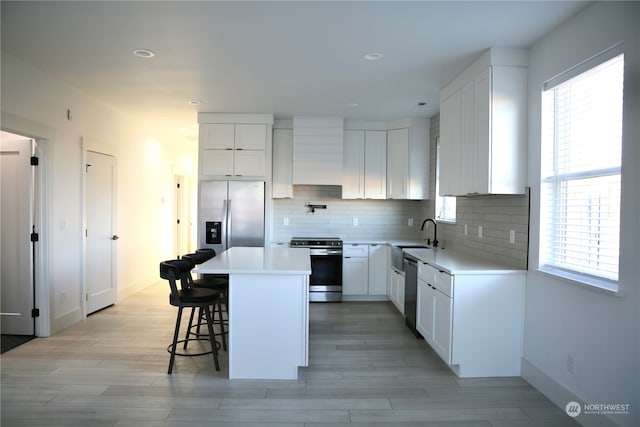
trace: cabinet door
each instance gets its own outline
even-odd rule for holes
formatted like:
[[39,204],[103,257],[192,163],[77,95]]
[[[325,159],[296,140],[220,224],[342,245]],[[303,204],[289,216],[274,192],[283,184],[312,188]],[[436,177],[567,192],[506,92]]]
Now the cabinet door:
[[266,165],[265,150],[235,150],[234,173],[235,176],[252,176],[261,177],[265,176],[266,170]]
[[387,136],[387,193],[389,199],[406,199],[408,195],[408,189],[407,185],[409,170],[408,172],[409,161],[409,130],[405,128],[388,131]]
[[452,328],[452,313],[453,299],[438,290],[432,290],[433,294],[433,333],[431,343],[432,347],[436,352],[447,364],[451,364],[451,350]]
[[387,167],[387,132],[383,131],[365,131],[365,138],[364,161],[364,197],[370,199],[386,199]]
[[404,276],[400,273],[394,270],[392,270],[390,281],[390,291],[389,298],[400,312],[402,314],[404,314]]
[[423,336],[430,345],[432,341],[434,322],[434,296],[433,298],[434,290],[424,281],[419,278],[417,286],[417,296],[416,319],[416,328]]
[[201,162],[200,160],[201,175],[226,176],[232,176],[234,173],[234,150],[214,150],[206,149],[201,151]]
[[[491,192],[490,184],[491,150],[491,87],[491,76],[489,68],[474,79],[474,106],[473,110],[474,118],[474,126],[473,124],[475,139],[474,144],[475,154],[474,161],[473,193],[487,194]],[[497,167],[509,169],[510,165],[505,164]]]
[[475,193],[474,189],[475,185],[474,181],[475,175],[477,154],[475,140],[476,142],[474,107],[474,82],[470,80],[461,90],[461,133],[459,157],[460,183],[457,193],[463,195]]
[[292,160],[293,138],[293,133],[292,129],[273,129],[273,171],[272,198],[293,198],[292,172]]
[[343,295],[368,295],[368,257],[343,257]]
[[235,124],[235,149],[240,150],[266,150],[266,133],[267,127],[263,124]]
[[204,124],[200,125],[201,139],[201,148],[206,149],[218,149],[223,150],[228,149],[230,150],[234,149],[235,131],[234,124]]
[[344,146],[343,159],[344,165],[343,174],[342,199],[361,199],[365,197],[365,185],[364,176],[365,170],[364,166],[365,152],[365,132],[360,130],[345,130],[344,135]]
[[459,194],[460,182],[460,158],[461,136],[461,93],[458,91],[442,102],[440,116],[440,195],[455,195]]
[[388,252],[388,246],[384,245],[369,245],[369,254],[368,277],[369,281],[368,286],[368,295],[385,295],[387,287],[387,266],[389,265]]

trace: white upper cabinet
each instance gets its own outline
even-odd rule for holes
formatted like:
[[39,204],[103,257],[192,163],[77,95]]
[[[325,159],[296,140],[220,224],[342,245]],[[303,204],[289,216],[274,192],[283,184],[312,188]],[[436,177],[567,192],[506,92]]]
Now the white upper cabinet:
[[270,179],[271,151],[271,129],[273,121],[273,115],[252,115],[213,113],[200,113],[198,117],[200,125],[199,166],[199,175],[204,178],[221,177],[239,179],[245,178],[266,180]]
[[344,130],[344,161],[342,199],[386,199],[386,154],[387,132],[376,130]]
[[273,129],[273,170],[272,193],[272,198],[293,198],[292,171],[292,167],[293,133],[292,129]]
[[293,120],[293,184],[318,185],[343,185],[343,156],[344,122],[343,118],[325,117],[313,117],[295,116]]
[[363,199],[365,194],[364,179],[364,166],[365,136],[364,131],[360,130],[344,130],[344,155],[343,161],[344,167],[343,172],[342,199]]
[[440,162],[441,180],[440,192],[444,195],[506,194],[523,194],[525,190],[526,167],[527,95],[527,51],[512,49],[492,49],[485,52],[482,56],[441,91],[440,134],[441,156]]
[[390,130],[388,133],[388,148],[387,157],[388,167],[387,180],[388,198],[393,199],[408,199],[409,155],[409,129],[402,129]]
[[387,131],[387,199],[402,199],[423,200],[429,198],[429,135],[430,123],[428,119],[412,119],[407,121],[406,126]]

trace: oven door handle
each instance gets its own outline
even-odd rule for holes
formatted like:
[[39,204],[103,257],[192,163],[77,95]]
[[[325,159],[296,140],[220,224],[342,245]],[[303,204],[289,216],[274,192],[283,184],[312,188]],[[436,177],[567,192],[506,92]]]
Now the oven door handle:
[[342,250],[338,249],[310,249],[310,255],[326,256],[327,255],[342,255]]

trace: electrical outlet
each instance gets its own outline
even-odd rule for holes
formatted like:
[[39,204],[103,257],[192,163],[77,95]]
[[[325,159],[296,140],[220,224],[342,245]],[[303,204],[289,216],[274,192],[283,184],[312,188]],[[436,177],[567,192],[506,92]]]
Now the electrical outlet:
[[354,227],[359,225],[359,221],[357,217],[354,217],[352,221],[352,223]]
[[515,244],[515,230],[510,230],[509,236],[509,240],[511,244]]
[[483,237],[483,228],[482,226],[478,226],[478,237],[481,238]]
[[567,366],[567,370],[571,375],[575,374],[575,358],[571,355],[569,354],[567,357],[566,368]]
[[407,221],[408,226],[413,226],[413,220],[414,222],[413,218],[408,218],[408,223]]
[[464,235],[468,235],[468,224],[464,224]]
[[287,226],[288,224],[289,226],[289,219],[288,217],[284,217],[283,220],[283,225]]

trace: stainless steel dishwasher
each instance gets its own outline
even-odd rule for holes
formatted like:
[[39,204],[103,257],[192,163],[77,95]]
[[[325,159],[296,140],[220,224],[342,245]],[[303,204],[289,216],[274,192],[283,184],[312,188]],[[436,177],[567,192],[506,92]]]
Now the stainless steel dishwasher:
[[408,327],[415,336],[420,339],[424,337],[416,330],[417,292],[418,268],[418,260],[405,253],[403,260],[405,275],[405,300],[404,304],[405,314],[405,322]]

